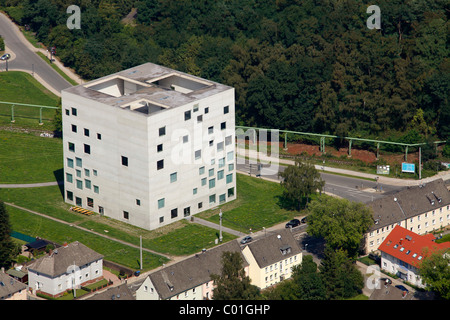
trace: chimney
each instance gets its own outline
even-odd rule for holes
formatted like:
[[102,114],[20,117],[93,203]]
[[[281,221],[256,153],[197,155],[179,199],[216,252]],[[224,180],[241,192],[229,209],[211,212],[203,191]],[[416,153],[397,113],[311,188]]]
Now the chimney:
[[403,238],[400,238],[399,242],[400,246],[401,244],[402,246]]

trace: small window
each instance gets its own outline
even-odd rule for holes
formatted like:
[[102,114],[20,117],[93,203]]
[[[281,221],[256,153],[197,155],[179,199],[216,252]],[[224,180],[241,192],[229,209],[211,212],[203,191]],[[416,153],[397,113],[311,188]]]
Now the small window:
[[177,217],[178,215],[178,209],[176,208],[174,209],[172,209],[171,212],[171,218],[173,219]]
[[203,117],[204,116],[200,115],[198,116],[197,117],[197,123],[201,123],[203,121]]
[[197,112],[199,110],[199,106],[197,103],[195,106],[194,104],[193,111],[193,112]]
[[82,167],[82,159],[77,157],[76,159],[75,157],[76,161],[76,166],[78,167]]
[[94,193],[99,194],[99,187],[95,185],[94,184],[93,190],[94,188]]
[[65,114],[68,116],[70,116],[70,110],[69,109],[65,109]]
[[203,166],[199,168],[199,175],[201,175],[205,173],[205,167]]
[[124,156],[121,156],[121,162],[123,166],[128,166],[128,158]]
[[164,222],[164,217],[163,216],[159,218],[159,222],[162,223]]
[[190,216],[190,207],[186,207],[188,208],[184,208],[184,212],[182,213],[184,213],[184,217]]
[[67,158],[67,166],[71,168],[74,168],[74,163],[73,159],[69,158]]
[[226,181],[227,185],[228,183],[232,183],[233,181],[233,174],[228,174],[226,177]]
[[225,145],[227,146],[231,144],[232,144],[232,136],[230,135],[231,136],[227,136],[225,139]]
[[209,177],[210,177],[214,176],[214,168],[210,169],[209,170]]
[[136,205],[140,206],[141,204],[141,203],[140,199],[136,199]]
[[221,158],[220,160],[219,158],[219,168],[221,168],[225,166],[225,158]]
[[211,179],[209,181],[209,187],[210,189],[215,187],[215,178]]
[[90,145],[84,144],[84,151],[86,154],[90,154],[91,152]]
[[73,178],[72,174],[66,173],[66,181],[70,183],[73,183]]
[[223,142],[219,142],[217,145],[217,150],[218,152],[223,151],[224,147],[224,143]]
[[230,197],[234,196],[234,186],[233,188],[229,188],[228,191],[228,197]]
[[71,125],[72,131],[72,132],[77,133],[77,126],[73,124]]
[[170,175],[170,183],[176,182],[177,180],[177,174],[176,172],[171,174]]
[[90,177],[90,173],[89,169],[84,169],[84,172],[86,177]]
[[224,170],[221,170],[217,172],[217,179],[220,180],[224,178]]
[[216,202],[216,195],[214,194],[215,195],[210,195],[209,198],[209,203],[211,204]]
[[226,128],[226,122],[222,122],[221,125],[221,130],[225,130]]
[[69,151],[74,152],[75,152],[75,144],[70,142],[68,142],[68,147]]
[[197,160],[201,158],[201,149],[196,151],[195,152],[195,160]]
[[224,109],[224,114],[228,114],[229,112],[229,106],[225,106]]
[[102,140],[102,137],[100,133],[97,133],[97,138],[98,140]]
[[94,201],[93,199],[88,197],[87,200],[87,205],[92,208],[94,207]]
[[219,204],[221,204],[225,202],[226,200],[226,196],[227,195],[223,194],[219,196]]
[[200,202],[198,204],[198,209],[201,209],[202,208],[202,204],[204,203]]
[[215,127],[211,126],[209,127],[208,128],[208,134],[213,134],[214,130],[214,128]]
[[77,116],[77,109],[72,107],[71,109],[72,113],[72,115]]
[[189,137],[190,136],[186,135],[184,136],[183,137],[183,143],[187,143],[189,141]]
[[128,220],[129,218],[129,212],[125,211],[123,211],[123,218]]
[[75,198],[76,205],[81,207],[82,205],[82,199],[78,197]]
[[163,127],[159,128],[159,136],[164,136],[166,133],[166,127]]
[[164,168],[164,160],[161,160],[157,161],[157,170],[160,170]]
[[158,146],[157,144],[157,152],[162,152],[163,150],[163,144],[159,144]]
[[201,186],[205,186],[207,181],[207,179],[206,178],[202,178],[201,181]]
[[206,107],[204,111],[205,114],[208,114],[209,112],[209,107]]
[[193,195],[196,195],[198,190],[199,189],[195,188],[193,190]]
[[91,189],[91,181],[87,179],[85,179],[85,186],[87,189]]
[[89,129],[85,128],[84,129],[84,135],[88,137],[90,136],[90,132]]
[[158,209],[164,208],[165,204],[165,198],[161,198],[163,199],[159,199],[158,202]]
[[73,201],[73,192],[69,191],[66,192],[67,196],[67,200]]
[[80,178],[81,178],[81,170],[78,170],[77,168],[76,172],[76,176]]
[[184,120],[186,121],[191,119],[191,111],[189,110],[185,112],[184,115]]
[[93,170],[93,175],[96,176],[97,176],[98,172],[97,174],[97,170],[93,169],[92,172]]
[[80,180],[76,180],[76,184],[77,188],[82,190],[83,188],[83,182]]

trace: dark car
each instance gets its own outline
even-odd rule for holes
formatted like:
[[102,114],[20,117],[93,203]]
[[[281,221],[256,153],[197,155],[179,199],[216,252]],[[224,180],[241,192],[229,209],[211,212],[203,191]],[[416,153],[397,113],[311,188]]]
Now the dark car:
[[303,217],[301,220],[302,225],[303,224],[307,223],[307,217]]
[[300,225],[300,220],[296,219],[294,219],[290,221],[286,224],[285,228],[292,228],[297,226]]
[[252,241],[253,240],[252,237],[248,236],[247,236],[243,238],[240,243],[243,244],[245,244]]
[[392,280],[388,278],[381,278],[379,279],[381,283],[386,285],[391,284],[392,284]]
[[408,294],[409,290],[407,288],[402,285],[396,285],[395,287],[403,291],[406,291]]

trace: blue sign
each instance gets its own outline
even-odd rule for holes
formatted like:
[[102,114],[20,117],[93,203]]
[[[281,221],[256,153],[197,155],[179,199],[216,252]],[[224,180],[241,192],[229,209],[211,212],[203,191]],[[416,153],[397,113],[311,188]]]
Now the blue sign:
[[415,173],[415,164],[411,163],[402,163],[402,172]]

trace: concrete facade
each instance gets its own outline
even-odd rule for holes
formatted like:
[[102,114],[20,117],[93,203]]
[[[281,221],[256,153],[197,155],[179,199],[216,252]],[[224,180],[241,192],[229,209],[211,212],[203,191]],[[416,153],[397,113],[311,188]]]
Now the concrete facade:
[[235,109],[233,88],[150,63],[148,63],[62,91],[64,158],[65,197],[67,203],[146,229],[152,230],[221,204],[236,198],[235,150]]

